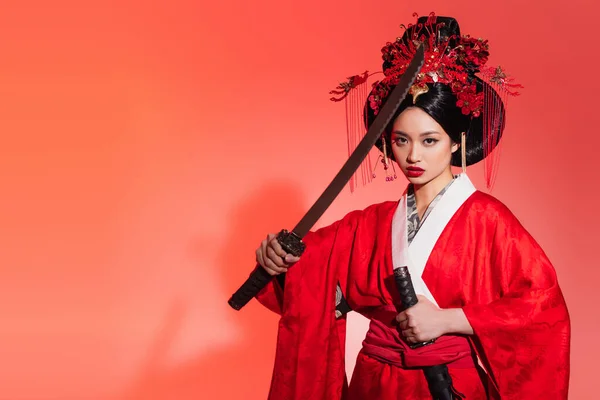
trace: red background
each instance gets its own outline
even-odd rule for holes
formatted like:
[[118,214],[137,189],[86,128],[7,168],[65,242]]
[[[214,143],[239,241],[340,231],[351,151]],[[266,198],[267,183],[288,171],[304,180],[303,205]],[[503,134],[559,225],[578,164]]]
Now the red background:
[[[573,325],[571,399],[586,399],[596,386],[596,364],[600,358],[598,298],[597,239],[598,134],[597,129],[597,4],[590,0],[516,1],[321,1],[285,2],[272,0],[203,2],[6,1],[0,14],[0,270],[0,400],[266,399],[273,361],[277,318],[253,302],[241,312],[231,311],[225,301],[252,269],[254,249],[267,233],[292,226],[326,186],[347,157],[343,105],[330,102],[328,92],[350,75],[380,68],[380,47],[400,34],[399,24],[413,22],[412,12],[456,16],[464,32],[490,39],[492,64],[501,64],[526,87],[521,97],[511,100],[500,168],[493,194],[507,204],[544,248],[555,265],[571,313]],[[351,195],[346,189],[319,222],[319,226],[334,221],[350,210],[399,196],[406,182],[402,179],[390,184],[381,179]],[[485,190],[481,165],[468,170],[477,187]]]

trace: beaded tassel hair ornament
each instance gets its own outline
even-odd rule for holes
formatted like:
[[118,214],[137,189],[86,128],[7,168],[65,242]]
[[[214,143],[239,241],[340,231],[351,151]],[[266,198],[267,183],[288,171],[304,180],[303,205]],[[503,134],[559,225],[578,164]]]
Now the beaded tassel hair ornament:
[[[519,95],[518,89],[523,87],[512,80],[501,67],[486,66],[489,55],[488,40],[458,34],[448,35],[445,23],[433,13],[427,17],[418,19],[417,24],[401,25],[405,33],[393,42],[388,42],[382,49],[383,71],[352,76],[329,93],[337,96],[330,99],[335,102],[344,101],[346,106],[346,121],[349,155],[353,151],[366,132],[370,123],[369,114],[374,118],[395,86],[401,78],[420,44],[426,44],[425,63],[409,92],[414,105],[419,96],[429,91],[429,84],[446,84],[456,97],[456,106],[471,119],[471,126],[481,126],[478,133],[476,128],[462,135],[461,164],[465,169],[465,147],[469,147],[469,135],[482,134],[484,170],[487,187],[491,188],[495,180],[499,158],[499,142],[505,123],[505,111],[509,97]],[[378,146],[382,152],[376,165],[381,161],[386,174],[386,181],[394,180],[397,174],[390,160],[391,148],[385,144],[387,138],[383,137]],[[369,156],[350,182],[350,189],[354,192],[359,173],[363,185],[371,181],[375,176]],[[367,94],[367,81],[369,77],[383,72],[383,79],[373,82],[371,91]],[[439,17],[443,21],[451,19],[446,17]]]
[[[372,75],[384,73],[380,71],[370,74],[366,71],[361,75],[355,75],[348,78],[346,82],[342,82],[335,90],[330,91],[330,94],[341,96],[340,98],[333,97],[329,100],[337,102],[344,100],[345,106],[346,124],[348,151],[348,156],[350,156],[366,132],[365,128],[367,125],[363,112],[365,101],[369,93],[367,87],[366,82]],[[375,171],[372,167],[371,159],[368,155],[362,164],[360,169],[355,172],[349,181],[349,186],[352,193],[356,187],[356,181],[359,177],[363,186],[371,182],[376,177]],[[390,164],[388,160],[380,155],[376,163],[381,159],[384,165],[386,172]],[[386,177],[386,181],[392,180],[386,176]],[[384,154],[386,150],[384,146],[384,150]]]

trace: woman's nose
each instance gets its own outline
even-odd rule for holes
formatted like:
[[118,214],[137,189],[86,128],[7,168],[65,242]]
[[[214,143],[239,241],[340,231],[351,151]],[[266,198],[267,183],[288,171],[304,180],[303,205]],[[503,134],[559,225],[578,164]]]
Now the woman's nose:
[[415,163],[419,161],[420,161],[420,153],[419,149],[417,145],[412,144],[410,148],[408,153],[407,160],[410,163]]

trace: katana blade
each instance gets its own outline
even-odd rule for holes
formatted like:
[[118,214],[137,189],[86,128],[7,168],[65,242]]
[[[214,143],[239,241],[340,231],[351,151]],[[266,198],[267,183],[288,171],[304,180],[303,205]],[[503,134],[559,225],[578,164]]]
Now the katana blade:
[[[287,253],[300,256],[305,248],[301,240],[310,230],[332,203],[361,164],[393,118],[400,105],[404,100],[415,80],[424,62],[424,47],[422,43],[417,50],[411,62],[402,77],[389,96],[365,135],[343,166],[324,191],[291,232],[284,230],[280,232],[277,239]],[[262,267],[257,266],[248,279],[232,296],[228,302],[232,308],[239,310],[244,306],[264,288],[272,278]]]
[[388,98],[374,121],[361,141],[337,174],[318,199],[294,228],[292,232],[300,238],[304,237],[329,207],[359,167],[388,125],[413,84],[423,64],[424,58],[424,46],[421,44],[409,66]]

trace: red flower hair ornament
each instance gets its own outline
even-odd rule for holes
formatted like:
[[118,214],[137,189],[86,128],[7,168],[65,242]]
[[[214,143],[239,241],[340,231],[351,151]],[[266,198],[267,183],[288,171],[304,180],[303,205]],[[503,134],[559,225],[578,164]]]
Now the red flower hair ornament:
[[[377,115],[385,100],[405,72],[419,45],[425,44],[425,62],[414,84],[409,91],[414,105],[419,96],[429,91],[429,84],[440,83],[449,86],[456,99],[456,105],[465,115],[475,119],[483,118],[483,138],[485,154],[481,157],[487,159],[489,154],[498,143],[504,124],[504,111],[508,96],[517,96],[522,86],[513,82],[501,67],[493,67],[487,66],[489,51],[488,41],[480,38],[474,38],[468,35],[450,34],[445,22],[439,22],[435,14],[431,13],[428,17],[419,19],[416,24],[400,25],[406,32],[393,42],[389,42],[382,48],[383,70],[384,78],[373,83],[371,92],[366,94],[366,83],[369,77],[381,72],[371,74],[367,72],[349,78],[329,94],[340,95],[330,99],[337,102],[345,99],[347,115],[347,125],[350,153],[364,134],[364,128],[373,121],[365,114]],[[494,161],[486,162],[486,178],[489,188],[492,184],[492,173]],[[363,173],[363,183],[370,181],[372,175]],[[365,113],[358,112],[361,101],[364,105]],[[456,22],[449,17],[439,18]],[[384,164],[387,170],[387,160],[382,160]],[[353,180],[350,189],[355,189]]]

